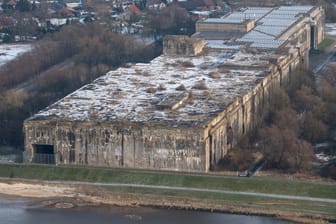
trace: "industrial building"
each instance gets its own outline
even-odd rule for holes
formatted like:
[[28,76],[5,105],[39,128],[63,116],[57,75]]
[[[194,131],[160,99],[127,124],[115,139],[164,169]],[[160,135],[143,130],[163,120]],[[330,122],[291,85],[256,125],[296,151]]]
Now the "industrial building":
[[317,47],[324,37],[324,10],[319,6],[283,6],[275,8],[246,8],[220,18],[209,18],[196,23],[196,32],[192,37],[182,36],[166,36],[163,41],[163,54],[147,64],[132,64],[112,71],[58,101],[26,120],[24,124],[26,162],[65,164],[88,166],[97,166],[197,172],[208,172],[236,144],[238,139],[254,126],[260,117],[264,106],[270,99],[270,91],[290,79],[291,72],[301,66],[308,66],[309,50]]

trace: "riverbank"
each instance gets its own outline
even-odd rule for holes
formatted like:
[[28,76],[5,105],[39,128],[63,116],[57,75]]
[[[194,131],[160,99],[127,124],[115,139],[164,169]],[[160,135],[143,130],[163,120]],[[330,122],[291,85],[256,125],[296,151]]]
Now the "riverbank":
[[[239,203],[235,204],[227,200],[211,199],[202,199],[168,194],[164,197],[162,194],[150,193],[140,193],[135,190],[125,190],[128,192],[122,192],[118,190],[92,186],[84,184],[57,184],[44,181],[12,180],[3,180],[0,181],[0,190],[1,194],[22,197],[31,198],[32,204],[49,207],[64,208],[69,208],[87,206],[99,206],[110,205],[134,207],[136,206],[157,207],[163,208],[218,212],[253,215],[269,216],[301,223],[326,223],[333,217],[305,212],[292,211],[288,209],[281,209],[283,205],[287,205],[293,202],[285,202],[276,200],[265,202],[267,201],[257,202],[253,205],[251,202]],[[260,207],[260,203],[264,203],[267,206]],[[280,208],[274,210],[274,205]]]

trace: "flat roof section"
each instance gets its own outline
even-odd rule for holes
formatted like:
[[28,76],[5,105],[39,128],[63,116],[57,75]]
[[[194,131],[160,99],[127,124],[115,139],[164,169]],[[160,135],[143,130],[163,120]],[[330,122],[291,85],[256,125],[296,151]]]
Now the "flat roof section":
[[201,31],[203,32],[198,32],[191,36],[199,38],[203,38],[207,40],[230,40],[234,38],[238,38],[242,37],[245,33],[243,32],[233,31],[227,32],[223,32],[205,31]]
[[314,6],[282,6],[284,7],[275,8],[257,22],[255,28],[236,40],[242,42],[250,43],[250,47],[262,49],[275,49],[281,46],[286,40],[277,39],[282,34],[294,24],[302,18],[300,14],[304,13],[308,13]]
[[[265,53],[256,55],[249,53],[233,51],[229,52],[214,52],[204,56],[192,57],[175,57],[161,56],[155,59],[149,64],[136,64],[127,68],[123,67],[110,72],[62,99],[27,120],[48,120],[114,122],[146,123],[148,125],[155,122],[179,125],[197,126],[206,124],[221,112],[238,97],[251,91],[255,84],[265,76],[265,66],[267,66],[270,55]],[[183,99],[183,105],[177,105],[180,103],[173,101],[171,95]],[[173,102],[171,107],[168,102]],[[249,66],[248,70],[243,66]],[[189,95],[190,99],[185,98]]]
[[220,18],[225,22],[228,21],[234,21],[237,23],[247,20],[253,20],[256,22],[272,11],[272,8],[264,7],[248,7],[250,8],[246,8],[228,15],[228,16]]

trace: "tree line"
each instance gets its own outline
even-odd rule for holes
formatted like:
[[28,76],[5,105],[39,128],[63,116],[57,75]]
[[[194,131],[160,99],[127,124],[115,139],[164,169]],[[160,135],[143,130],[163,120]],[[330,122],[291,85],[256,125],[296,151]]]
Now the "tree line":
[[9,145],[18,147],[22,147],[23,143],[22,126],[24,120],[45,107],[98,77],[105,74],[109,70],[116,68],[125,63],[132,62],[147,62],[158,55],[161,51],[157,46],[147,45],[140,41],[127,36],[113,33],[95,24],[90,24],[73,25],[64,27],[59,32],[51,34],[34,44],[32,50],[10,62],[0,68],[0,145]]
[[261,122],[252,131],[242,138],[237,146],[229,153],[228,157],[222,160],[218,165],[232,170],[247,170],[253,161],[256,153],[262,154],[266,160],[265,169],[275,169],[291,173],[298,172],[306,172],[318,174],[336,179],[336,161],[332,160],[327,164],[314,165],[316,158],[315,154],[317,149],[313,147],[320,143],[328,143],[326,148],[322,151],[328,155],[335,156],[336,152],[335,148],[336,144],[336,76],[332,68],[327,70],[317,79],[308,71],[298,71],[290,75],[290,82],[281,88],[275,89],[271,94],[270,100],[263,111]]

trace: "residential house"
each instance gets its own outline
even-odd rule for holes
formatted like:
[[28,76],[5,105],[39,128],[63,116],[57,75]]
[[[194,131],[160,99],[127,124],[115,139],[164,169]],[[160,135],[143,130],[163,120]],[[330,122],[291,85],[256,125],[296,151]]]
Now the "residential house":
[[147,8],[150,9],[158,10],[166,7],[166,5],[163,1],[159,0],[147,0]]
[[189,11],[195,10],[202,11],[210,11],[215,10],[216,6],[212,0],[190,0],[186,1],[179,1],[178,4],[180,7],[184,8]]
[[0,16],[0,29],[1,29],[13,26],[15,24],[15,20],[11,18],[4,16]]

